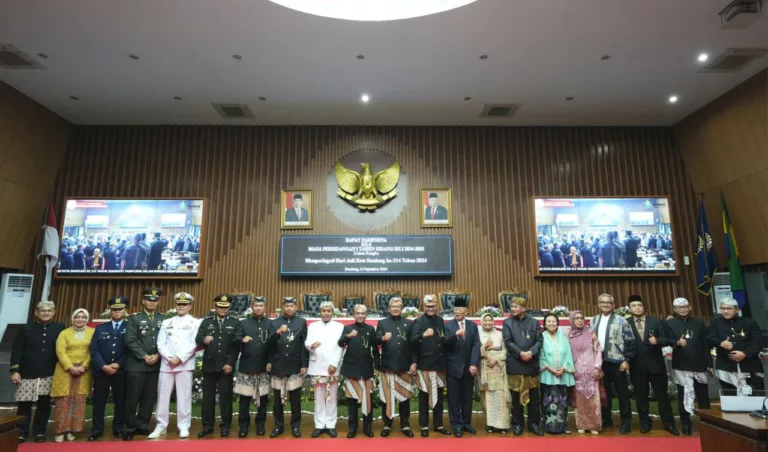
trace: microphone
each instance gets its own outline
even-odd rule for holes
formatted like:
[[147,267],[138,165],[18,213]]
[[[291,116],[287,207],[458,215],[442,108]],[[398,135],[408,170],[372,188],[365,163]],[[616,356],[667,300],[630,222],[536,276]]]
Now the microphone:
[[767,396],[764,400],[763,405],[763,409],[761,410],[756,410],[751,412],[749,416],[761,419],[768,419],[768,410],[766,407],[766,403],[768,402],[768,398]]

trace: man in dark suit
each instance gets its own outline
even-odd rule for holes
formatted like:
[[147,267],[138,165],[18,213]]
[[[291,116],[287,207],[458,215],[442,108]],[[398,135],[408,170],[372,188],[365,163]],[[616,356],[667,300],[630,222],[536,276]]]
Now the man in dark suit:
[[296,316],[297,303],[295,297],[285,297],[283,301],[282,316],[272,321],[278,338],[269,361],[268,370],[271,374],[274,391],[274,407],[275,427],[269,438],[274,438],[282,434],[284,430],[284,403],[282,394],[286,392],[285,399],[291,403],[291,417],[290,422],[293,436],[297,438],[301,436],[300,426],[301,422],[301,390],[303,379],[306,374],[309,362],[309,353],[304,344],[307,336],[307,324],[305,319]]
[[118,270],[118,263],[116,253],[113,244],[107,243],[104,249],[103,254],[105,262],[104,269],[107,270]]
[[165,249],[167,245],[166,241],[161,239],[161,232],[154,232],[154,239],[150,246],[148,269],[153,270],[157,270],[162,262],[162,253]]
[[445,326],[443,318],[437,314],[437,301],[435,295],[429,294],[424,297],[424,314],[414,321],[411,336],[411,343],[417,355],[417,376],[419,391],[419,423],[421,427],[421,437],[429,437],[429,412],[432,411],[434,431],[449,436],[450,432],[443,427],[443,412],[444,388],[446,384],[445,369],[445,352],[444,348]]
[[552,254],[550,253],[551,249],[551,245],[545,245],[544,250],[540,257],[540,268],[549,268],[554,267],[554,262]]
[[467,313],[467,301],[463,299],[457,299],[454,305],[454,320],[447,322],[445,326],[446,366],[448,394],[449,420],[455,436],[461,438],[463,430],[471,434],[476,434],[476,430],[471,425],[473,391],[474,387],[474,377],[478,369],[480,358],[480,344],[478,328],[474,322],[465,320]]
[[90,348],[93,370],[93,425],[91,434],[87,441],[94,441],[103,436],[105,411],[108,395],[112,393],[114,405],[114,419],[112,425],[113,438],[122,437],[124,428],[125,414],[126,377],[124,352],[125,334],[127,323],[124,319],[128,298],[117,296],[109,299],[108,303],[110,310],[111,320],[96,327]]
[[76,250],[73,255],[74,265],[73,269],[80,270],[86,270],[85,255],[83,249],[83,245],[78,245]]
[[349,431],[346,438],[355,438],[358,427],[358,404],[362,406],[363,416],[363,432],[368,437],[374,437],[372,429],[373,411],[372,391],[374,387],[374,372],[379,366],[379,349],[375,342],[376,331],[373,326],[366,324],[367,310],[366,305],[358,304],[354,308],[355,323],[345,326],[337,345],[346,348],[341,368],[341,374],[345,379],[345,385],[344,389],[348,404],[348,417]]
[[431,192],[428,196],[429,203],[429,207],[425,208],[424,215],[424,220],[448,220],[448,212],[446,208],[438,203],[438,196],[436,192]]
[[285,217],[285,222],[308,222],[309,220],[308,210],[302,207],[303,203],[303,198],[302,194],[298,193],[293,195],[293,208],[286,210]]
[[559,243],[554,243],[553,250],[552,248],[551,254],[553,261],[553,267],[562,268],[566,267],[563,256],[563,252]]
[[179,236],[175,243],[174,248],[174,252],[179,252],[183,251],[184,245],[184,238],[181,236]]
[[637,263],[637,250],[640,244],[640,240],[632,236],[632,231],[625,231],[626,236],[624,241],[625,257],[625,265],[628,267],[635,267]]
[[666,431],[675,436],[680,436],[676,429],[671,404],[667,393],[668,387],[667,371],[662,350],[663,346],[672,346],[674,342],[666,324],[660,320],[645,314],[642,298],[638,295],[630,295],[628,300],[632,318],[629,322],[635,337],[636,349],[636,356],[630,361],[631,369],[630,375],[634,388],[641,433],[648,433],[652,427],[652,421],[649,415],[649,383],[653,388],[658,401],[659,414]]

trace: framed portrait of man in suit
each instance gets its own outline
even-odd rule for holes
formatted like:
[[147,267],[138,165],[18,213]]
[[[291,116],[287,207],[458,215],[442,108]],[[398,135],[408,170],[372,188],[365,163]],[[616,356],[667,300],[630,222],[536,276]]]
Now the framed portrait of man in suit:
[[439,228],[452,227],[452,197],[450,188],[422,188],[420,191],[421,196],[420,211],[421,227],[432,227]]
[[311,229],[313,224],[313,203],[312,191],[303,189],[289,190],[282,190],[281,203],[282,210],[281,221],[281,229]]

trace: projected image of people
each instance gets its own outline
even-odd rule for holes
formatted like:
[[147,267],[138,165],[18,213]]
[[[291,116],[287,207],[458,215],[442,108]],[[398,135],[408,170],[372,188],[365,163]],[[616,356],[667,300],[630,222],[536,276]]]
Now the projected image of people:
[[199,269],[203,212],[203,200],[68,200],[61,242],[61,253],[57,269],[60,276],[130,275],[138,273],[196,276]]
[[675,259],[672,240],[672,226],[670,218],[668,198],[536,198],[535,206],[539,274],[585,273],[675,273]]

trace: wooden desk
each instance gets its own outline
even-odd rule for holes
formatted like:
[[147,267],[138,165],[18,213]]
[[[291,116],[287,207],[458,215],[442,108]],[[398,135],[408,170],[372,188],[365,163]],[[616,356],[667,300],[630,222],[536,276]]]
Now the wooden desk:
[[7,452],[17,452],[18,444],[19,429],[17,428],[17,424],[23,420],[23,417],[12,415],[8,415],[4,416],[0,416],[0,451]]
[[757,419],[752,417],[747,413],[734,413],[722,412],[718,407],[711,409],[697,409],[693,412],[700,417],[699,429],[702,452],[717,452],[728,451],[751,452],[767,452],[768,432],[768,420]]

